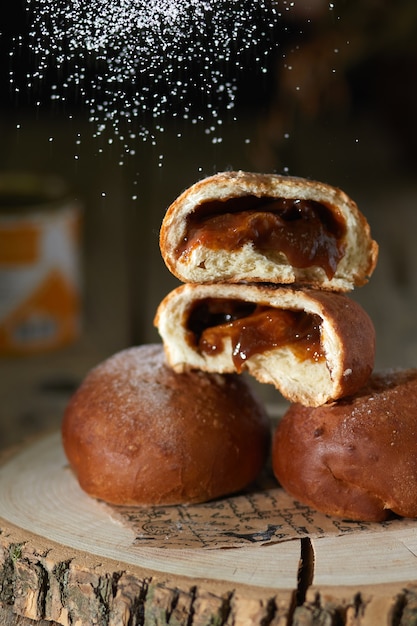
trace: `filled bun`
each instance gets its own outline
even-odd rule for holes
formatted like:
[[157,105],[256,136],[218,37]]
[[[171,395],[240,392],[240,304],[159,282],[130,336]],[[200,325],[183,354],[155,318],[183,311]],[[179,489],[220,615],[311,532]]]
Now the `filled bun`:
[[159,305],[154,321],[162,338],[169,364],[178,372],[200,369],[209,372],[229,373],[247,371],[260,382],[274,385],[287,400],[311,406],[317,406],[355,392],[365,384],[373,369],[375,346],[375,333],[372,321],[360,305],[344,294],[317,290],[298,290],[290,288],[239,284],[187,284],[172,290]]
[[287,492],[298,500],[327,514],[358,521],[383,521],[393,513],[399,516],[417,518],[417,369],[408,369],[373,374],[365,388],[355,396],[343,399],[326,406],[311,409],[297,404],[290,407],[276,429],[273,444],[273,470],[278,481]]
[[169,270],[183,282],[201,283],[220,282],[238,283],[242,282],[307,285],[316,288],[338,291],[349,291],[364,284],[372,273],[377,261],[378,247],[371,237],[369,225],[355,203],[342,191],[324,183],[294,177],[236,171],[238,172],[221,172],[197,182],[182,193],[167,210],[160,231],[160,247],[162,256]]
[[254,481],[264,464],[269,452],[270,438],[270,425],[268,417],[244,380],[237,376],[212,375],[197,371],[178,374],[166,365],[162,345],[151,344],[128,349],[116,354],[92,370],[71,399],[65,413],[62,426],[63,446],[69,462],[83,490],[93,497],[116,505],[149,505],[200,502],[238,491]]

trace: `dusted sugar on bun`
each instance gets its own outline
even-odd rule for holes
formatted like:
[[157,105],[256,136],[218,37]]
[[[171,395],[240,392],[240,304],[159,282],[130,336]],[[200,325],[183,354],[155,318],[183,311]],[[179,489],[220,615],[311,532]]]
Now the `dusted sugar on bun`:
[[160,247],[162,256],[169,270],[183,282],[201,283],[220,282],[237,283],[241,282],[287,284],[306,284],[312,287],[337,291],[349,291],[364,284],[372,274],[377,262],[378,246],[371,236],[369,224],[352,199],[339,189],[323,183],[295,177],[237,171],[233,172],[222,172],[199,181],[184,191],[169,207],[162,222],[160,233]]
[[273,442],[273,470],[278,481],[290,495],[326,514],[359,521],[383,521],[393,513],[399,516],[417,518],[417,369],[406,369],[373,374],[365,388],[355,396],[343,399],[329,405],[312,409],[296,404],[291,406],[277,427]]
[[189,284],[181,286],[170,292],[158,307],[155,322],[163,341],[169,364],[178,372],[199,368],[203,371],[225,373],[247,371],[260,382],[274,385],[287,400],[311,406],[316,406],[355,392],[365,384],[374,367],[375,335],[373,323],[362,307],[344,294],[317,290],[299,290],[282,287],[222,284],[200,285]]
[[116,505],[150,505],[201,502],[238,491],[253,482],[265,463],[270,443],[270,423],[266,413],[245,382],[236,376],[211,375],[200,372],[176,373],[166,364],[162,345],[151,344],[128,349],[116,354],[92,370],[71,399],[65,413],[62,426],[62,436],[65,453],[82,489],[91,496]]

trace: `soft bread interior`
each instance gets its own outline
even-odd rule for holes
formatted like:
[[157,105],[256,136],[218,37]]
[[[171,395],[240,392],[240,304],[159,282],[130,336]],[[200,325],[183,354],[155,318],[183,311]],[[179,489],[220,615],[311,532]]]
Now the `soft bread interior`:
[[[202,283],[213,282],[256,282],[282,284],[301,283],[337,291],[347,291],[366,282],[375,267],[378,247],[371,237],[369,225],[355,203],[342,191],[325,184],[298,178],[240,172],[224,172],[200,181],[188,189],[169,207],[162,224],[160,236],[161,253],[170,271],[184,282]],[[270,242],[281,237],[271,237],[265,244],[265,236],[273,227],[270,216],[283,215],[284,211],[288,216],[284,221],[279,218],[280,228],[289,229],[285,244],[290,249],[289,241],[293,241],[296,253],[292,256],[279,247],[271,247]],[[223,222],[223,218],[233,219],[240,214],[245,215],[249,211],[261,214],[251,234],[240,232],[240,227]],[[224,238],[239,229],[239,244],[232,243],[232,249],[223,247]],[[320,247],[329,249],[331,258],[328,264],[316,253],[317,241],[321,241]],[[295,262],[305,251],[298,247],[308,234],[308,255],[300,263]],[[213,219],[218,221],[218,231],[211,232]],[[202,229],[191,243],[195,226]],[[262,225],[262,213],[269,224]],[[316,227],[321,219],[323,227]],[[307,219],[308,227],[303,230]]]
[[298,402],[307,405],[321,405],[327,402],[334,392],[334,386],[328,365],[325,360],[317,363],[308,360],[300,361],[290,348],[283,348],[269,353],[254,355],[248,365],[248,371],[260,382],[272,384],[287,398],[297,398]]
[[[373,367],[373,328],[365,312],[343,295],[308,291],[300,291],[283,288],[264,288],[246,285],[184,285],[171,292],[160,304],[155,321],[164,343],[168,361],[176,371],[184,371],[190,368],[222,373],[246,370],[260,382],[274,385],[288,400],[315,407],[340,396],[366,381]],[[259,337],[258,328],[243,329],[261,345],[261,349],[245,348],[244,358],[236,361],[236,350],[241,349],[233,336],[233,323],[224,325],[224,331],[214,343],[210,341],[204,348],[190,320],[197,302],[210,298],[224,300],[226,310],[230,300],[242,300],[262,306],[268,303],[272,308],[302,312],[306,315],[319,320],[321,358],[313,358],[307,354],[300,354],[297,338],[290,339],[282,345],[273,338],[269,346]],[[329,301],[327,308],[323,304],[323,298]],[[351,323],[354,317],[357,328]],[[357,357],[360,347],[361,359]]]
[[226,250],[214,250],[202,245],[192,249],[186,261],[179,259],[177,265],[190,282],[200,283],[205,282],[218,282],[220,277],[227,282],[238,282],[247,280],[253,282],[274,282],[279,272],[279,284],[303,283],[314,284],[320,283],[324,288],[331,285],[338,290],[344,291],[350,289],[350,281],[338,273],[329,281],[323,269],[315,266],[306,268],[295,268],[282,252],[266,253],[256,249],[250,242],[231,254]]
[[[274,385],[287,398],[308,405],[320,405],[324,403],[331,397],[334,390],[334,386],[328,364],[326,360],[316,362],[310,359],[300,360],[294,352],[292,346],[287,346],[253,354],[244,363],[241,371],[246,370],[260,382]],[[227,373],[236,372],[236,366],[233,359],[234,347],[230,338],[226,336],[223,340],[221,349],[210,354],[205,354],[200,351],[193,341],[187,341],[187,331],[176,322],[171,314],[168,324],[161,323],[160,328],[167,353],[168,360],[176,371],[183,372],[190,368],[196,368],[210,372]]]

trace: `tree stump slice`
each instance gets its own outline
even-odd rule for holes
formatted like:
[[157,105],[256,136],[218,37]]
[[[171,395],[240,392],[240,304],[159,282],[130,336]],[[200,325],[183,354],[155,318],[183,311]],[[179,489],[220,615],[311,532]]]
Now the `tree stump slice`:
[[50,433],[5,456],[0,469],[0,625],[34,625],[120,626],[161,625],[324,626],[409,626],[417,624],[417,522],[413,520],[394,520],[381,524],[357,524],[324,516],[292,500],[278,486],[267,481],[242,494],[203,505],[138,509],[110,506],[94,500],[83,493],[67,465],[58,433]]

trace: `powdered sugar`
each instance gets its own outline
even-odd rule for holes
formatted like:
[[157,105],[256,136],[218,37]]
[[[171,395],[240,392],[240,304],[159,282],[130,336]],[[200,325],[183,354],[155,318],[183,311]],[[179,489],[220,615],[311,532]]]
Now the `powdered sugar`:
[[[51,0],[26,0],[30,26],[29,43],[36,66],[28,80],[29,89],[38,94],[46,78],[55,80],[49,97],[64,104],[76,94],[88,106],[95,135],[100,136],[110,129],[112,140],[115,136],[123,143],[125,154],[134,154],[137,139],[151,139],[155,144],[156,134],[164,131],[164,117],[167,113],[198,123],[203,122],[214,143],[221,141],[222,114],[234,107],[237,86],[236,77],[244,70],[249,50],[262,70],[266,65],[264,56],[277,45],[273,32],[280,13],[275,4],[265,0],[252,1],[208,0],[75,0],[55,2]],[[284,1],[281,5],[288,11],[291,4]],[[150,125],[149,118],[161,122]],[[263,52],[256,53],[261,41]]]

